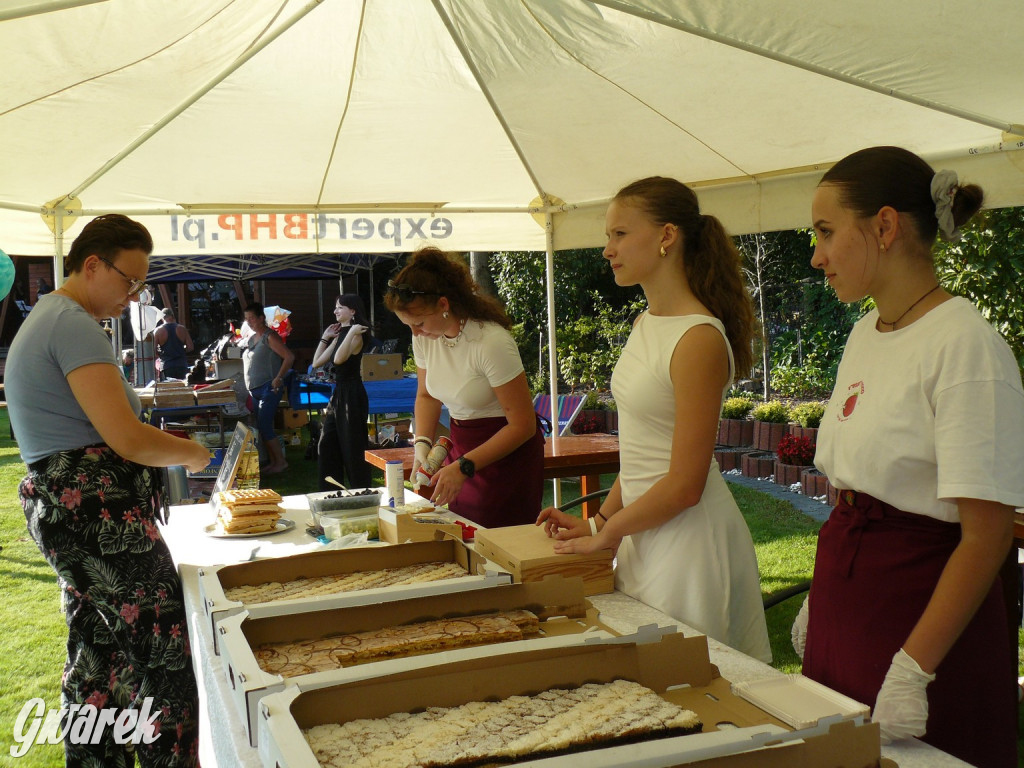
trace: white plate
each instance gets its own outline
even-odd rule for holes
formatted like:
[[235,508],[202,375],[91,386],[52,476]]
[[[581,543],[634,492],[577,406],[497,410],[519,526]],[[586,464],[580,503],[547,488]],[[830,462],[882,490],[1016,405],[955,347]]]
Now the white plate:
[[216,538],[236,539],[247,538],[254,538],[274,535],[295,528],[295,521],[288,519],[279,519],[274,530],[254,533],[240,533],[236,534],[222,533],[218,533],[216,524],[207,525],[204,529],[206,535]]
[[736,694],[797,729],[812,728],[821,718],[839,715],[845,719],[866,717],[870,711],[867,706],[799,674],[777,677],[750,682],[732,683],[732,691]]

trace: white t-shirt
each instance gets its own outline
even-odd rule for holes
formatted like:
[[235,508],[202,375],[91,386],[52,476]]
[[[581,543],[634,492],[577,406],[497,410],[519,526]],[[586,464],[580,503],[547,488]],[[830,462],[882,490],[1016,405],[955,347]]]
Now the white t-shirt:
[[837,375],[836,387],[824,415],[818,437],[815,464],[837,487],[865,492],[897,508],[951,522],[959,522],[955,498],[988,499],[1017,507],[1024,506],[1024,399],[1019,368],[1007,344],[967,299],[954,297],[905,328],[883,334],[876,329],[877,310],[870,311],[851,331]]
[[416,366],[426,370],[426,389],[429,394],[446,405],[452,417],[460,420],[504,416],[504,411],[493,390],[507,383],[525,371],[519,351],[510,333],[498,324],[491,322],[467,321],[458,344],[450,347],[440,339],[430,339],[420,336],[413,337],[413,352]]

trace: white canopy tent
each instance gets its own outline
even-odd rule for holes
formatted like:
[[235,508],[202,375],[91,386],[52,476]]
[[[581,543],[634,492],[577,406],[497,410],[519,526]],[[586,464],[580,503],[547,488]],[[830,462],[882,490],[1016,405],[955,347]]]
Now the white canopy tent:
[[624,183],[651,174],[672,175],[697,187],[704,207],[735,233],[806,226],[812,187],[828,164],[862,146],[897,143],[986,187],[992,207],[1024,203],[1024,81],[1019,72],[1024,23],[1019,0],[768,0],[757,4],[704,0],[184,0],[22,0],[0,13],[0,248],[15,254],[61,254],[82,219],[113,210],[140,218],[153,231],[159,253],[181,255],[408,251],[427,241],[451,250],[546,249],[550,274],[555,249],[602,245],[605,201]]

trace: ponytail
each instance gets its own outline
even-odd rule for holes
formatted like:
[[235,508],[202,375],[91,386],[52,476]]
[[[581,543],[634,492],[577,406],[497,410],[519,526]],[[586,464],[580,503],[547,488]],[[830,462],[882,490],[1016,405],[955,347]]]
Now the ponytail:
[[752,343],[755,325],[753,306],[745,286],[741,266],[741,256],[719,220],[712,215],[701,215],[693,243],[687,241],[684,252],[684,268],[689,285],[694,294],[723,324],[732,349],[737,377],[745,376],[750,370],[753,362]]

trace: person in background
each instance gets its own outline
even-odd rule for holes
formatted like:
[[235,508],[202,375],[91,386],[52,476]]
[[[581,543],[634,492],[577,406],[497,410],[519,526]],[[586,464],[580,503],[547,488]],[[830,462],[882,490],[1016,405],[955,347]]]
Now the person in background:
[[53,289],[49,282],[44,278],[37,278],[37,299],[51,292]]
[[154,332],[154,339],[157,345],[159,358],[162,364],[161,369],[162,380],[173,379],[184,380],[188,374],[189,366],[186,352],[191,352],[194,348],[193,341],[187,329],[176,321],[173,311],[169,308],[165,308],[162,312],[162,324],[157,327]]
[[364,455],[368,445],[367,423],[369,412],[368,398],[361,376],[361,363],[362,353],[370,338],[367,334],[369,326],[362,300],[355,294],[342,294],[337,297],[334,310],[335,322],[324,330],[312,363],[314,368],[324,367],[335,385],[323,419],[318,446],[319,490],[333,490],[333,486],[323,478],[330,476],[352,488],[367,488],[371,481],[371,472]]
[[416,431],[413,476],[424,462],[437,433],[442,404],[450,409],[452,450],[445,465],[432,477],[431,500],[438,505],[448,504],[451,511],[489,528],[533,522],[542,504],[544,439],[533,405],[519,351],[509,331],[511,321],[495,298],[481,294],[464,263],[433,247],[416,250],[408,264],[390,280],[384,303],[412,332],[418,383],[414,414]]
[[293,365],[295,356],[276,332],[267,325],[263,304],[253,302],[244,311],[245,320],[252,333],[240,342],[244,346],[243,357],[243,371],[245,382],[253,401],[258,429],[267,454],[268,464],[260,470],[265,474],[277,474],[287,469],[283,446],[274,431],[274,417],[283,394],[285,379]]
[[616,588],[726,644],[767,663],[771,657],[752,536],[713,458],[721,405],[737,373],[745,373],[752,363],[753,307],[744,285],[739,254],[717,218],[701,213],[694,191],[672,178],[650,177],[630,184],[618,192],[606,213],[607,244],[604,253],[619,286],[641,285],[650,308],[637,319],[612,375],[612,391],[619,410],[620,472],[596,517],[584,521],[553,508],[543,510],[537,520],[555,540],[554,550],[561,553],[617,549]]
[[[158,736],[151,744],[140,743],[133,749],[142,766],[198,765],[198,696],[191,658],[181,582],[156,523],[161,481],[152,467],[181,465],[200,472],[209,462],[209,451],[197,442],[175,437],[140,421],[141,403],[126,379],[100,321],[121,315],[143,288],[153,242],[143,225],[115,213],[91,220],[73,242],[65,262],[68,278],[59,289],[43,296],[16,335],[9,352],[5,385],[10,417],[28,473],[18,488],[29,532],[58,578],[68,630],[67,659],[61,681],[62,706],[93,704],[100,709],[141,709],[150,697]],[[65,744],[67,765],[134,766],[131,749],[114,743],[114,729],[108,727],[100,744]]]
[[896,147],[872,147],[847,156],[824,175],[813,197],[812,218],[817,241],[812,261],[844,303],[872,297],[876,306],[852,328],[838,371],[835,388],[820,426],[815,463],[839,491],[839,500],[820,532],[811,591],[793,628],[794,647],[803,653],[803,674],[872,707],[885,742],[915,736],[976,766],[1017,766],[1016,629],[1010,629],[998,572],[1011,549],[1014,508],[1024,505],[1024,396],[1019,368],[1007,344],[967,299],[952,296],[938,283],[931,253],[938,232],[951,241],[981,206],[984,192],[976,185],[960,185],[953,171],[936,172],[916,154]]
[[133,383],[135,362],[135,352],[131,349],[123,350],[122,357],[122,369],[126,379],[130,384]]

